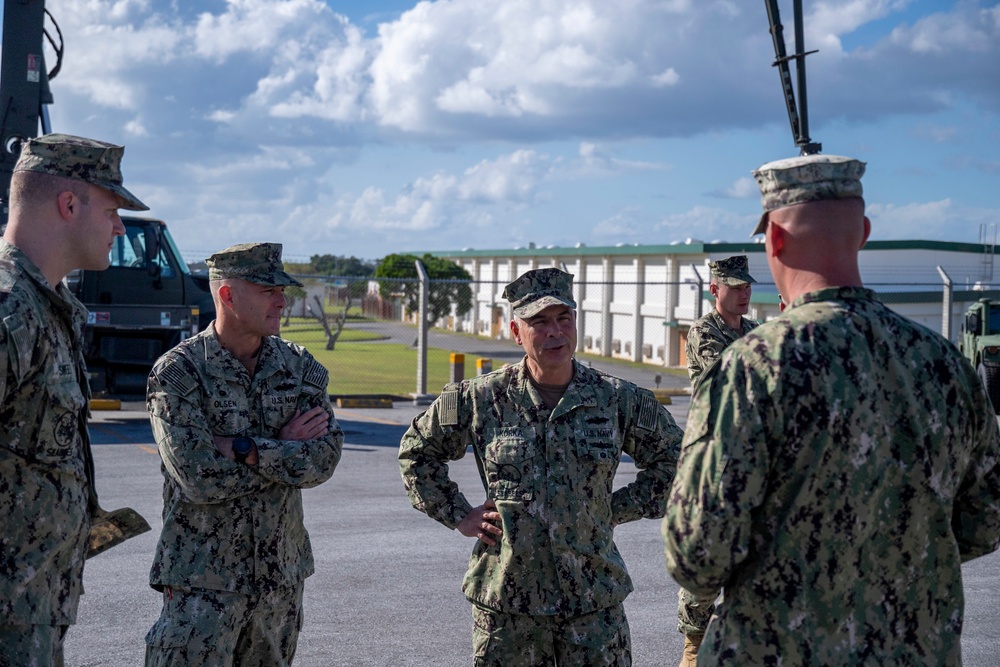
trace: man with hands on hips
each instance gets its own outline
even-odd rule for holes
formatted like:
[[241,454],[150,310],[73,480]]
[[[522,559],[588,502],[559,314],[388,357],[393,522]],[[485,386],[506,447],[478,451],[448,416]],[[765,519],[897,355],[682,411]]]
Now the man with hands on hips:
[[[535,667],[542,665],[599,665],[623,667],[631,664],[630,634],[622,602],[633,588],[625,564],[613,541],[613,527],[626,522],[662,516],[666,510],[666,493],[674,474],[682,432],[649,390],[589,368],[576,362],[576,315],[570,274],[552,268],[529,271],[505,287],[504,296],[512,307],[511,334],[526,352],[523,361],[446,388],[432,406],[413,422],[401,441],[399,457],[404,484],[414,508],[476,540],[462,590],[473,605],[474,666]],[[448,475],[448,462],[462,458],[471,445],[488,498],[481,506],[473,507]],[[630,456],[640,471],[631,483],[613,492],[614,477],[623,454]]]

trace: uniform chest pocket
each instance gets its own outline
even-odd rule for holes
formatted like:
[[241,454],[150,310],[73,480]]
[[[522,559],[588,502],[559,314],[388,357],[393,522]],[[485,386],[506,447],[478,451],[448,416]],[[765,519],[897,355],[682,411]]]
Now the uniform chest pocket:
[[85,407],[86,400],[81,388],[74,378],[68,381],[51,383],[46,386],[47,402],[42,418],[36,453],[36,459],[56,463],[68,461],[75,461],[80,458],[79,453],[81,414]]
[[610,420],[592,420],[575,430],[576,455],[578,462],[584,470],[591,470],[595,469],[604,470],[607,465],[610,470],[614,470],[621,458],[621,438],[616,424]]
[[577,447],[578,457],[582,460],[592,463],[601,464],[614,464],[618,462],[620,451],[616,443],[609,441],[584,441]]
[[263,419],[268,432],[264,434],[272,438],[291,420],[297,408],[298,396],[293,393],[265,395],[262,400],[263,406]]
[[484,448],[484,465],[490,498],[497,500],[530,500],[534,498],[538,452],[533,430],[529,429],[524,430],[498,429],[491,434]]
[[232,392],[222,393],[220,392],[210,396],[205,410],[209,423],[209,427],[213,434],[227,436],[237,435],[246,433],[250,425],[250,411],[245,399]]

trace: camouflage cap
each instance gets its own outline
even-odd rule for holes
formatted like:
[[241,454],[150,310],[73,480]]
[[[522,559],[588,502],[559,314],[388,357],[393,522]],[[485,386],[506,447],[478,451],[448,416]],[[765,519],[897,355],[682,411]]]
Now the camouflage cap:
[[274,286],[299,286],[303,285],[284,271],[281,257],[282,245],[277,243],[251,243],[232,246],[214,254],[206,260],[210,280],[216,280],[236,278],[263,285]]
[[767,213],[784,207],[808,202],[862,197],[863,192],[860,180],[865,171],[866,163],[847,157],[827,155],[807,155],[767,163],[753,172],[762,195],[761,200],[763,214],[751,236],[761,233],[765,230]]
[[748,258],[744,255],[730,257],[726,259],[714,261],[710,261],[709,265],[712,277],[718,282],[730,286],[738,286],[750,283],[754,283],[757,281],[749,274],[748,265]]
[[141,211],[150,209],[122,185],[123,181],[120,164],[124,151],[123,147],[101,141],[63,134],[48,134],[24,142],[14,172],[28,171],[48,174],[87,182],[105,189],[119,196],[123,202],[120,207],[128,210]]
[[576,304],[572,295],[572,283],[573,275],[555,268],[548,268],[528,271],[506,286],[502,296],[512,304],[514,314],[523,319],[530,318],[548,307],[555,305],[563,305],[576,309]]

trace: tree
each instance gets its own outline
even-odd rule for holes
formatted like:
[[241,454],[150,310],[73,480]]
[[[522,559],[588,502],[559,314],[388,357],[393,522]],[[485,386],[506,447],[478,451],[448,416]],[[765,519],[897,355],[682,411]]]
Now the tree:
[[306,293],[303,288],[294,285],[286,286],[284,294],[286,299],[286,306],[284,311],[285,315],[284,326],[288,326],[290,318],[294,305],[301,299],[305,299]]
[[313,255],[310,259],[310,268],[312,273],[323,275],[363,277],[371,277],[375,271],[375,266],[373,262],[363,260],[353,256],[349,257],[325,254],[323,255]]
[[[324,330],[327,340],[325,350],[330,351],[334,350],[336,342],[340,335],[346,322],[348,312],[351,306],[351,299],[348,297],[341,313],[337,314],[327,315],[322,301],[319,297],[314,295],[314,301],[316,305],[315,310],[308,306],[322,326]],[[336,327],[335,331],[331,324],[330,319]]]
[[451,314],[453,305],[458,316],[463,316],[471,310],[472,306],[471,276],[465,269],[451,261],[426,254],[419,258],[415,255],[394,253],[387,256],[380,261],[375,271],[375,277],[394,280],[380,280],[379,287],[381,296],[386,299],[393,294],[402,293],[405,307],[411,312],[419,311],[419,277],[415,264],[418,259],[422,262],[430,280],[428,299],[430,314],[430,321],[436,321]]

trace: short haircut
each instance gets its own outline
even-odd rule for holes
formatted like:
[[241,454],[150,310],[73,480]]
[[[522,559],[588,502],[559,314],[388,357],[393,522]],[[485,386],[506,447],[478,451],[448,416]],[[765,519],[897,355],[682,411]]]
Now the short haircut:
[[90,185],[86,182],[54,175],[30,171],[17,171],[12,176],[10,187],[10,205],[37,205],[56,199],[60,193],[69,191],[81,199],[85,204],[89,204],[89,191]]

